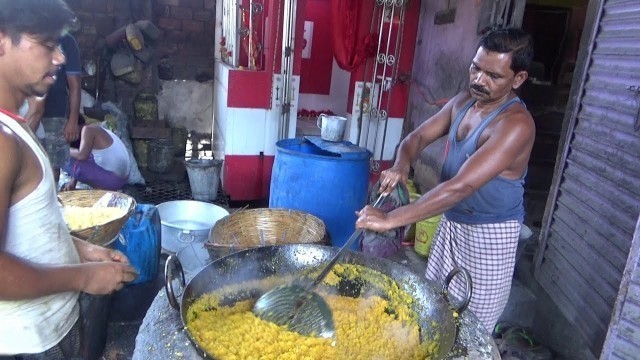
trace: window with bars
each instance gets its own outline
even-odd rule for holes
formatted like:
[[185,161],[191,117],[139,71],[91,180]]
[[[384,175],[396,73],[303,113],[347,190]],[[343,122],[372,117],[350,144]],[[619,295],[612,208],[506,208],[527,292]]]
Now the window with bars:
[[486,1],[482,1],[480,13],[477,30],[479,34],[483,34],[488,31],[496,28],[515,27],[519,28],[522,24],[523,15],[526,3],[526,0],[490,0]]
[[264,6],[262,0],[223,0],[222,5],[222,31],[220,43],[220,58],[226,63],[233,67],[254,70],[262,70],[263,66],[264,16],[263,17]]
[[222,31],[220,43],[220,59],[233,67],[237,66],[237,54],[238,32],[238,9],[237,0],[222,0]]

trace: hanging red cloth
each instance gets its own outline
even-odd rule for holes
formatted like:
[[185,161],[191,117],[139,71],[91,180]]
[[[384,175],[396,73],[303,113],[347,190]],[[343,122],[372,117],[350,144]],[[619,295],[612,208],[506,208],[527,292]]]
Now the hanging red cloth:
[[[340,68],[352,72],[358,68],[369,56],[373,55],[370,44],[372,40],[372,34],[368,34],[359,40],[358,34],[358,30],[362,14],[362,0],[332,0],[332,15],[334,56]],[[374,54],[376,49],[373,49]]]

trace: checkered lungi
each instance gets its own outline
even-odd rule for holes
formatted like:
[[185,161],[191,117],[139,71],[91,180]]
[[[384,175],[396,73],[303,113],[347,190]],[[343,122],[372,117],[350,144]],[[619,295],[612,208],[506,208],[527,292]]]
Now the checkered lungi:
[[[455,266],[460,266],[468,270],[472,278],[473,290],[469,308],[481,321],[489,332],[493,331],[494,327],[505,307],[510,293],[515,262],[515,258],[521,224],[517,220],[488,224],[464,224],[450,221],[443,216],[434,236],[430,251],[425,277],[440,284],[444,282],[447,275]],[[452,298],[462,299],[465,290],[463,278],[458,275],[452,281],[449,288],[449,293]]]

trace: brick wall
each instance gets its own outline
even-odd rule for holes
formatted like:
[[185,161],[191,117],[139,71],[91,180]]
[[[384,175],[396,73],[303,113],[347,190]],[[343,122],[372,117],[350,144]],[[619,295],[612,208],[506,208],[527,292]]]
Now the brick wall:
[[[215,13],[215,0],[65,0],[80,20],[80,28],[74,34],[81,50],[83,63],[92,60],[108,74],[100,78],[100,102],[110,101],[116,103],[128,115],[129,119],[133,119],[133,100],[138,93],[142,92],[158,94],[159,88],[158,65],[161,61],[172,65],[174,79],[196,80],[201,81],[212,79],[215,43],[214,29]],[[118,49],[127,48],[127,45],[108,46],[106,38],[117,30],[139,20],[150,20],[162,31],[162,35],[154,42],[150,42],[145,37],[145,47],[153,52],[152,60],[143,65],[140,82],[136,84],[111,76],[110,63],[112,54]],[[83,88],[95,96],[96,77],[83,77]]]
[[121,27],[138,20],[150,20],[164,32],[154,46],[157,58],[168,57],[174,69],[174,74],[177,79],[191,79],[212,77],[213,73],[215,14],[215,0],[66,0],[80,20],[81,28],[75,35],[83,54],[83,60],[96,59],[105,53],[105,37]]

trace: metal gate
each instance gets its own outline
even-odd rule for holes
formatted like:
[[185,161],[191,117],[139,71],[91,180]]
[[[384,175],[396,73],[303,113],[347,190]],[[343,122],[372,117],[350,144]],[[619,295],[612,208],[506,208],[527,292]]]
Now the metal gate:
[[[394,86],[398,78],[398,66],[401,54],[405,17],[408,0],[375,0],[373,14],[370,26],[370,34],[377,35],[376,54],[375,59],[369,59],[365,64],[363,88],[367,88],[371,83],[371,93],[368,98],[374,100],[369,109],[365,109],[365,96],[360,97],[359,102],[358,124],[356,140],[357,144],[368,148],[373,154],[371,166],[371,170],[377,173],[380,169],[379,161],[383,160],[387,138],[389,111],[392,100]],[[395,18],[398,22],[398,27],[394,36],[391,24]],[[378,133],[382,133],[381,144],[378,144]],[[377,148],[380,156],[376,159]],[[369,75],[371,80],[366,82]],[[364,116],[365,112],[369,116]]]
[[[583,72],[574,78],[572,93],[565,117],[562,140],[554,177],[544,218],[536,261],[535,276],[567,318],[589,343],[591,352],[597,357],[602,348],[627,259],[640,209],[640,91],[640,2],[636,0],[601,0],[591,2],[585,30],[589,25],[589,17],[593,23],[593,28],[580,55],[581,61],[575,70]],[[640,323],[636,322],[635,327],[640,331]]]

